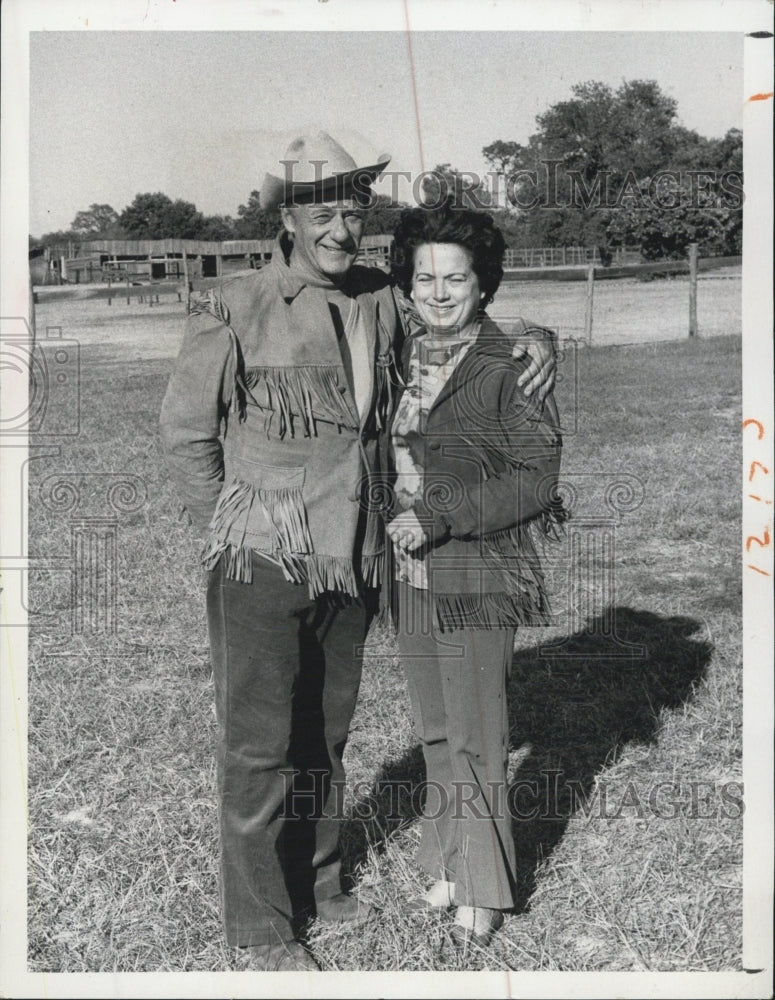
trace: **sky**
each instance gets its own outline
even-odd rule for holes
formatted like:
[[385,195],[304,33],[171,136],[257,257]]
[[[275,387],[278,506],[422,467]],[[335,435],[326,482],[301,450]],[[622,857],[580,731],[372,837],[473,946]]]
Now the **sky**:
[[325,128],[363,163],[386,151],[393,157],[389,169],[417,172],[448,162],[463,170],[486,171],[481,148],[498,139],[525,142],[536,129],[535,117],[554,103],[570,98],[573,84],[597,79],[617,88],[624,80],[653,79],[678,103],[678,121],[708,137],[719,137],[732,127],[743,127],[743,35],[729,32],[547,32],[377,31],[373,32],[243,31],[35,31],[30,34],[30,232],[35,235],[68,227],[78,211],[105,202],[120,212],[140,192],[157,191],[193,202],[201,212],[236,215],[268,171],[280,172],[276,164],[294,133]]

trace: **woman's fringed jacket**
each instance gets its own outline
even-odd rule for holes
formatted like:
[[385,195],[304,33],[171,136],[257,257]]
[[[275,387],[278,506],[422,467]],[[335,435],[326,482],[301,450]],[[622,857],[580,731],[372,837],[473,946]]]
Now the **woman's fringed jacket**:
[[[430,540],[420,555],[427,555],[428,586],[440,630],[468,627],[485,628],[548,624],[550,611],[537,545],[549,538],[556,539],[567,514],[556,491],[562,446],[557,408],[550,393],[543,405],[525,394],[517,382],[526,365],[512,357],[513,341],[486,315],[479,333],[429,410],[421,433],[414,438],[414,464],[423,470],[424,490],[412,506]],[[542,329],[520,319],[516,333]],[[407,371],[412,340],[405,342],[403,371]],[[400,390],[394,405],[400,404]],[[389,601],[395,615],[395,601]]]

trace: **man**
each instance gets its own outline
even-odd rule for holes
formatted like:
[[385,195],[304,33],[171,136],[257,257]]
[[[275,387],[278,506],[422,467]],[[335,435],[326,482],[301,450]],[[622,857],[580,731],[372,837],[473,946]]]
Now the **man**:
[[[260,196],[263,206],[281,205],[283,227],[269,265],[257,273],[226,281],[193,310],[162,408],[162,434],[170,469],[194,525],[205,537],[204,564],[209,571],[207,608],[216,700],[222,906],[227,943],[249,949],[253,967],[266,970],[318,968],[295,938],[300,916],[352,923],[370,918],[372,908],[341,891],[337,820],[344,784],[342,757],[361,677],[361,649],[376,605],[384,552],[383,528],[368,485],[379,474],[378,439],[388,420],[395,369],[394,343],[401,332],[400,312],[386,276],[373,269],[353,266],[359,249],[371,181],[386,167],[388,157],[362,167],[327,133],[299,137],[284,154],[285,177],[267,174]],[[553,347],[548,343],[529,346],[538,392],[553,380]]]

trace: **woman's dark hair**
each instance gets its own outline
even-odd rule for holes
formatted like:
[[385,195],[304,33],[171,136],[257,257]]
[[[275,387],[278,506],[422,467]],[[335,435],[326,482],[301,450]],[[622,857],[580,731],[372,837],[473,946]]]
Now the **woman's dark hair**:
[[391,275],[403,293],[409,296],[413,276],[415,251],[421,245],[431,243],[446,243],[460,245],[471,254],[472,268],[477,276],[483,296],[482,308],[486,307],[493,298],[500,284],[503,274],[502,263],[506,247],[502,234],[489,214],[457,207],[449,199],[438,208],[428,209],[420,207],[403,210],[395,232],[391,252]]

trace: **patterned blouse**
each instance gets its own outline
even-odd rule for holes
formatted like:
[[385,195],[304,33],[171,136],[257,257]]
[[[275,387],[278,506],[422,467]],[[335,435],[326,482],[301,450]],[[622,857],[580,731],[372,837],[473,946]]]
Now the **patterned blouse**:
[[[394,417],[391,432],[396,469],[395,494],[398,507],[402,510],[410,509],[418,498],[422,497],[425,486],[423,469],[418,457],[422,452],[419,446],[427,421],[427,416],[443,388],[478,335],[478,326],[467,336],[441,336],[428,333],[416,335],[412,340],[408,372],[406,376],[406,388]],[[396,579],[419,589],[428,590],[427,555],[421,548],[410,553],[394,544]]]

